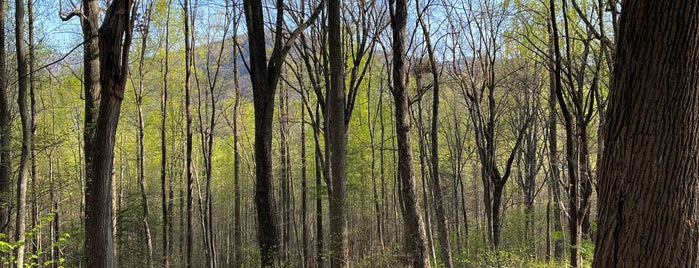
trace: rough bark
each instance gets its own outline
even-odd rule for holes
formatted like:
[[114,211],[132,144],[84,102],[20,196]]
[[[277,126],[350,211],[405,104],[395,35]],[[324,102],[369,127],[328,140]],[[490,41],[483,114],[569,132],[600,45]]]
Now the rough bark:
[[86,233],[91,235],[86,236],[85,249],[88,267],[114,267],[114,253],[112,212],[113,178],[112,173],[116,133],[128,72],[129,51],[133,26],[133,18],[131,14],[132,0],[113,0],[110,5],[105,15],[103,23],[99,30],[99,35],[100,85],[103,90],[101,97],[96,125],[92,155],[94,161],[92,169],[93,177],[86,187]]
[[345,84],[344,63],[342,47],[341,0],[328,0],[328,41],[330,72],[330,90],[328,94],[328,104],[327,109],[329,126],[328,133],[330,140],[331,184],[332,191],[329,200],[330,222],[330,259],[331,267],[349,267],[349,249],[347,219],[347,188],[346,151],[347,142],[345,118]]
[[[100,77],[99,39],[98,34],[100,8],[97,0],[83,0],[82,7],[82,11],[81,24],[84,42],[83,57],[83,67],[84,107],[83,146],[85,166],[84,168],[85,176],[85,186],[86,192],[88,187],[93,181],[93,153],[97,116],[99,109],[101,92]],[[88,198],[83,194],[83,198]]]
[[696,138],[699,134],[698,104],[699,54],[699,3],[692,1],[624,1],[620,33],[615,56],[616,60],[609,100],[604,154],[599,179],[600,200],[597,242],[593,267],[694,267],[698,265],[699,242],[698,233],[698,190],[699,164],[696,156],[699,152],[699,145]]
[[390,0],[391,18],[393,60],[392,64],[393,86],[392,92],[395,103],[396,132],[398,160],[398,177],[400,181],[400,197],[403,208],[402,212],[405,230],[404,236],[406,261],[411,267],[429,267],[429,256],[426,243],[426,233],[416,194],[414,168],[412,160],[412,146],[410,130],[411,126],[411,121],[409,109],[408,91],[406,87],[407,66],[405,53],[406,49],[406,28],[408,13],[406,0]]

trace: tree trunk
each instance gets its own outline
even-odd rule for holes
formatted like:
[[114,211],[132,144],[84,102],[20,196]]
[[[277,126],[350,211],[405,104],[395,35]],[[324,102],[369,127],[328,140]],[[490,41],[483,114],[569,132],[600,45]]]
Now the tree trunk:
[[[302,206],[301,210],[302,228],[302,263],[303,267],[311,267],[312,263],[310,258],[309,239],[309,232],[307,224],[307,217],[308,205],[307,194],[308,190],[307,183],[307,168],[306,145],[306,129],[305,131],[306,119],[305,110],[302,106],[301,111],[301,128],[300,132],[301,154],[301,198]],[[301,99],[305,101],[305,89],[301,88]]]
[[328,0],[328,37],[330,73],[330,88],[327,105],[328,119],[329,124],[328,135],[330,139],[331,185],[329,204],[330,218],[330,253],[331,267],[349,267],[349,249],[347,219],[347,181],[346,158],[347,134],[345,122],[345,86],[344,63],[342,47],[341,0]]
[[[28,27],[29,78],[29,89],[31,138],[30,150],[31,160],[31,172],[32,214],[32,220],[31,229],[36,231],[33,238],[31,252],[36,253],[40,251],[42,247],[41,243],[42,241],[41,228],[35,228],[40,224],[40,212],[38,196],[38,167],[36,159],[37,152],[36,145],[36,128],[37,124],[36,119],[36,98],[35,94],[36,88],[36,79],[34,72],[36,68],[35,45],[34,22],[35,18],[32,3],[27,3]],[[42,256],[38,253],[35,262],[42,263]]]
[[[10,195],[11,188],[10,184],[11,180],[11,166],[12,162],[11,157],[11,119],[8,100],[7,89],[6,58],[6,51],[4,45],[0,47],[0,233],[7,233],[7,229],[10,219]],[[5,31],[4,0],[0,0],[0,44],[5,44]],[[3,238],[3,241],[7,241],[7,238]]]
[[163,258],[163,267],[168,268],[170,265],[170,247],[171,243],[170,236],[170,223],[167,193],[167,134],[166,130],[167,126],[167,113],[168,91],[169,60],[170,44],[169,32],[170,16],[170,6],[172,1],[168,1],[165,30],[165,52],[163,70],[163,84],[161,98],[161,123],[160,136],[161,157],[160,170],[162,225],[162,234],[163,246],[162,250]]
[[599,226],[593,267],[697,267],[698,263],[699,244],[697,238],[699,216],[697,209],[699,166],[696,159],[699,149],[696,138],[699,134],[697,111],[699,64],[699,3],[692,1],[624,1],[620,35],[616,52],[616,63],[610,91],[604,154],[599,179]]
[[[440,80],[438,68],[432,43],[429,29],[422,16],[419,16],[419,22],[424,36],[427,49],[430,66],[430,71],[433,78],[432,86],[433,90],[432,108],[431,131],[430,135],[431,143],[431,182],[430,187],[433,194],[433,201],[435,209],[437,224],[437,230],[439,234],[439,242],[441,249],[441,258],[445,268],[449,268],[453,267],[451,251],[451,247],[449,239],[449,227],[445,213],[442,194],[439,170],[439,140],[438,135],[440,96]],[[419,1],[416,1],[416,10],[420,10]]]
[[114,144],[121,106],[124,94],[128,72],[128,60],[133,24],[133,18],[131,14],[132,0],[113,0],[105,15],[103,23],[99,30],[99,48],[100,70],[100,86],[105,90],[101,96],[99,113],[95,127],[95,137],[93,151],[91,152],[94,161],[92,170],[94,177],[88,183],[86,193],[86,234],[92,234],[87,236],[85,246],[88,267],[114,267],[114,255],[112,211],[112,172],[114,153]]
[[279,170],[281,189],[280,193],[281,207],[281,243],[280,247],[281,255],[281,261],[286,265],[290,264],[290,239],[291,221],[290,214],[291,210],[290,193],[290,173],[289,158],[290,150],[288,142],[289,128],[288,119],[289,121],[288,108],[288,90],[286,87],[282,86],[279,92],[279,111],[280,155],[280,166]]
[[185,83],[184,87],[185,95],[185,118],[186,124],[185,129],[186,149],[185,153],[186,191],[186,256],[186,268],[194,267],[193,259],[194,233],[194,227],[193,223],[194,213],[194,188],[193,169],[192,148],[193,144],[192,135],[191,95],[191,79],[193,59],[193,53],[191,45],[190,26],[190,6],[188,0],[184,0],[183,8],[184,24],[185,56]]
[[[555,64],[552,59],[549,64],[549,85],[548,108],[548,142],[549,150],[548,159],[550,167],[550,176],[548,186],[549,194],[552,195],[553,209],[553,232],[557,234],[554,239],[553,255],[555,260],[559,261],[563,259],[564,251],[564,241],[562,237],[563,230],[561,221],[562,217],[560,190],[560,173],[558,157],[558,147],[557,142],[558,138],[557,125],[558,125],[556,107],[556,91]],[[554,60],[553,34],[549,35],[549,57]]]
[[141,34],[142,41],[140,49],[140,54],[138,66],[138,75],[139,80],[137,88],[134,88],[136,102],[137,106],[138,122],[138,182],[141,195],[142,218],[143,230],[143,241],[146,246],[146,267],[152,267],[153,251],[153,246],[149,224],[149,217],[150,211],[148,206],[147,193],[147,189],[145,173],[145,130],[143,108],[143,96],[145,77],[144,68],[149,31],[150,17],[153,1],[149,5],[146,9],[146,13],[144,19],[145,23],[142,25]]
[[85,113],[84,117],[83,136],[84,143],[83,146],[85,166],[84,170],[85,174],[85,191],[82,202],[86,202],[87,196],[87,190],[92,183],[93,179],[93,157],[95,135],[97,116],[99,109],[101,92],[100,75],[100,57],[98,31],[100,14],[100,8],[97,0],[83,0],[82,7],[82,12],[85,17],[81,17],[81,24],[84,42],[83,57],[83,77]]
[[28,68],[26,46],[23,38],[24,30],[24,15],[25,6],[23,0],[15,0],[15,39],[17,63],[18,89],[18,103],[22,129],[22,142],[17,185],[16,201],[17,211],[15,230],[15,241],[20,243],[15,249],[15,256],[16,268],[24,268],[25,239],[26,219],[27,215],[26,200],[27,185],[30,175],[30,165],[32,137],[31,124],[31,116],[28,105]]
[[[234,255],[233,268],[242,268],[243,254],[242,224],[241,213],[241,173],[240,168],[241,164],[240,139],[240,134],[239,125],[241,97],[240,91],[238,62],[239,53],[238,49],[234,49],[232,58],[233,60],[233,77],[235,93],[233,123],[234,147],[234,232]],[[233,43],[234,41],[237,45],[238,40],[237,31],[237,23],[232,34]],[[233,8],[233,18],[237,19],[237,8]]]
[[273,185],[272,154],[272,129],[274,106],[274,98],[283,62],[289,52],[291,45],[307,26],[311,22],[317,18],[322,8],[322,2],[313,12],[306,21],[293,30],[287,39],[283,41],[283,32],[284,4],[282,0],[276,0],[277,11],[275,25],[275,35],[273,48],[268,60],[266,53],[266,35],[262,0],[244,0],[243,2],[248,33],[250,78],[253,90],[253,102],[255,125],[255,139],[254,143],[256,180],[255,191],[255,202],[257,211],[258,239],[262,267],[278,266],[279,239],[277,229],[276,210]]
[[390,0],[391,10],[391,27],[393,35],[392,43],[393,67],[393,95],[395,103],[396,135],[398,147],[398,173],[401,187],[400,196],[403,206],[403,216],[405,231],[405,252],[409,265],[416,268],[421,267],[429,267],[429,256],[427,251],[425,227],[420,211],[416,194],[415,178],[412,157],[412,146],[410,130],[411,122],[409,109],[408,92],[406,85],[407,66],[405,52],[406,28],[408,13],[406,0]]

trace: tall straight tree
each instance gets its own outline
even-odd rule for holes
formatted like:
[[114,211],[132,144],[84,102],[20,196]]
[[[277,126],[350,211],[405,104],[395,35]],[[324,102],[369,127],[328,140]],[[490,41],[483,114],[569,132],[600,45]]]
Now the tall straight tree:
[[160,173],[161,195],[162,225],[163,261],[162,265],[166,268],[170,266],[170,249],[172,241],[170,241],[171,224],[168,204],[167,191],[167,148],[166,137],[167,117],[168,85],[170,43],[169,32],[170,16],[172,0],[168,1],[165,31],[165,50],[163,62],[163,82],[161,98],[161,127],[160,131],[161,137],[161,154]]
[[24,18],[25,6],[23,0],[15,0],[15,40],[17,64],[18,88],[18,96],[17,98],[22,128],[22,142],[17,185],[16,201],[17,211],[15,230],[15,241],[21,242],[15,249],[15,257],[16,267],[20,268],[24,267],[25,235],[27,211],[26,206],[26,200],[27,184],[30,174],[29,168],[31,153],[31,139],[32,135],[31,126],[31,115],[29,111],[28,100],[28,62],[25,42],[23,38],[24,32]]
[[284,1],[276,0],[277,11],[274,26],[274,38],[271,56],[267,57],[264,8],[261,0],[244,0],[243,3],[249,43],[249,70],[253,93],[253,101],[255,125],[255,136],[254,140],[256,180],[255,191],[255,202],[257,211],[258,239],[262,267],[278,266],[278,251],[279,241],[276,223],[276,210],[273,186],[272,151],[272,129],[274,105],[274,98],[283,62],[296,39],[303,31],[319,14],[323,6],[323,2],[315,8],[309,18],[301,24],[284,40]]
[[5,0],[0,0],[0,45],[0,73],[0,233],[6,233],[8,224],[10,219],[10,192],[11,156],[11,119],[8,100],[7,91],[6,58],[5,43],[4,4]]
[[107,10],[102,25],[99,30],[99,37],[100,85],[104,90],[101,95],[99,110],[95,127],[94,145],[92,153],[93,161],[92,171],[93,177],[86,186],[86,234],[85,253],[88,267],[97,267],[110,268],[115,266],[114,259],[112,195],[112,173],[116,133],[128,72],[129,49],[131,44],[133,25],[133,18],[131,14],[132,0],[113,0]]
[[193,231],[193,219],[194,215],[193,200],[194,181],[193,177],[192,142],[192,126],[191,103],[191,77],[193,61],[193,53],[191,45],[190,26],[190,5],[188,0],[184,0],[183,7],[185,51],[185,79],[184,83],[185,103],[185,118],[186,122],[185,131],[185,135],[186,139],[185,144],[186,149],[185,153],[186,162],[185,160],[186,183],[186,245],[186,267],[189,268],[193,267],[193,242],[194,238]]
[[620,34],[615,55],[616,60],[609,100],[609,109],[607,114],[608,130],[605,137],[605,147],[599,179],[599,229],[593,267],[697,267],[699,263],[698,223],[699,193],[699,139],[699,90],[699,1],[623,1]]
[[416,194],[415,177],[412,156],[411,136],[410,132],[411,122],[409,108],[408,91],[406,85],[407,80],[406,47],[406,27],[408,14],[407,9],[407,0],[389,0],[392,34],[392,64],[393,84],[392,93],[395,101],[396,133],[398,148],[398,177],[400,181],[400,199],[403,207],[402,212],[405,230],[404,238],[406,261],[412,267],[429,267],[429,255],[426,243],[426,233]]
[[345,121],[345,84],[344,63],[342,43],[341,0],[328,0],[328,41],[330,72],[330,89],[328,93],[328,136],[330,140],[331,182],[331,188],[329,200],[330,222],[330,237],[331,267],[349,267],[349,257],[347,217],[347,181],[346,158],[347,137]]
[[145,159],[146,155],[145,146],[145,127],[143,107],[143,101],[145,82],[145,61],[147,50],[149,32],[151,17],[151,12],[154,1],[147,3],[142,3],[145,12],[143,15],[143,22],[139,28],[141,35],[141,44],[139,54],[139,59],[137,68],[138,84],[133,86],[134,93],[137,107],[138,123],[138,152],[137,156],[138,174],[138,182],[141,194],[141,205],[143,212],[142,225],[143,223],[143,241],[146,246],[146,267],[152,267],[153,251],[153,246],[151,233],[149,225],[150,210],[148,205],[146,177],[145,172]]

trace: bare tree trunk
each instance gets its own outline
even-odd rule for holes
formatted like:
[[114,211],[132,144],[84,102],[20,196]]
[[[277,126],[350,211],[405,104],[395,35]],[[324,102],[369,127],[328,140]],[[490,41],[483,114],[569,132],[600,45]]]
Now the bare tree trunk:
[[697,111],[699,64],[699,3],[692,1],[623,1],[620,35],[616,52],[616,63],[610,91],[604,154],[599,179],[599,229],[593,267],[696,267],[699,263],[699,244],[697,238],[699,215],[697,202],[699,169],[696,158],[699,148],[696,138],[699,134]]
[[[234,240],[234,256],[233,267],[238,268],[242,267],[243,253],[242,227],[241,210],[241,191],[240,184],[241,177],[240,164],[241,160],[240,143],[240,132],[239,128],[240,108],[240,100],[241,96],[240,91],[238,63],[239,52],[236,47],[233,51],[233,74],[235,93],[233,125],[234,145]],[[237,24],[235,24],[232,36],[237,48],[238,37],[237,32]],[[237,21],[237,8],[233,8],[233,19]]]
[[[0,233],[7,233],[7,229],[10,219],[10,196],[11,186],[10,187],[12,163],[11,154],[11,119],[8,100],[7,89],[6,58],[6,53],[5,46],[3,45],[0,48]],[[0,45],[5,43],[5,18],[4,13],[5,0],[0,0]],[[2,239],[7,242],[7,237]]]
[[86,193],[86,233],[91,235],[87,236],[85,245],[86,249],[87,265],[91,267],[100,267],[109,268],[114,267],[114,255],[112,211],[112,173],[114,153],[114,144],[122,100],[123,100],[128,70],[129,49],[131,44],[133,21],[131,14],[132,0],[113,0],[108,8],[99,31],[99,45],[100,73],[105,74],[100,76],[100,86],[105,90],[101,96],[99,113],[95,127],[95,136],[92,154],[94,160],[92,181],[88,181]]
[[281,242],[280,246],[281,256],[281,262],[285,265],[290,265],[290,232],[291,228],[290,205],[290,166],[288,165],[290,156],[290,150],[288,142],[289,128],[288,119],[289,121],[288,108],[288,90],[285,86],[281,86],[279,93],[279,121],[280,135],[280,166],[279,171],[281,188],[280,191],[281,209],[280,213],[281,219]]
[[349,249],[347,219],[347,181],[346,158],[347,135],[345,121],[345,85],[344,64],[342,48],[341,0],[328,0],[328,37],[330,73],[330,90],[328,94],[327,112],[329,125],[328,134],[330,141],[331,181],[331,186],[329,207],[330,215],[330,259],[331,267],[349,267]]
[[[308,205],[307,194],[308,190],[307,183],[307,167],[306,144],[306,132],[305,128],[306,122],[306,109],[301,108],[301,129],[300,133],[301,153],[301,198],[302,206],[301,210],[302,228],[302,263],[303,267],[311,267],[312,265],[309,246],[309,232],[307,224]],[[304,101],[306,91],[302,87],[301,92],[301,99]]]
[[[40,216],[38,194],[38,167],[36,159],[37,152],[36,145],[36,128],[37,124],[36,119],[36,99],[35,95],[36,85],[36,78],[33,71],[36,69],[34,25],[34,20],[33,3],[27,3],[28,21],[28,27],[29,79],[29,94],[31,122],[30,121],[31,131],[31,142],[30,146],[31,164],[31,173],[32,213],[31,211],[32,219],[31,230],[35,230],[32,243],[31,252],[35,255],[42,247],[41,243],[42,239],[41,228],[36,228],[40,223]],[[37,254],[36,263],[42,263],[42,256]]]
[[28,67],[26,47],[23,37],[24,31],[24,17],[25,8],[23,0],[15,0],[15,41],[17,62],[18,88],[18,103],[22,129],[22,142],[17,185],[17,192],[16,199],[17,213],[15,229],[15,241],[20,243],[15,249],[15,260],[17,268],[24,268],[25,239],[26,219],[27,215],[26,200],[27,185],[30,175],[31,146],[32,144],[31,115],[29,110],[27,96],[28,84]]
[[[84,41],[83,58],[83,76],[85,111],[83,132],[83,138],[84,142],[83,146],[85,162],[85,191],[82,202],[86,202],[87,196],[87,190],[93,181],[93,159],[94,143],[98,113],[99,109],[101,92],[100,75],[100,57],[98,31],[100,14],[100,8],[97,0],[83,0],[82,5],[82,12],[81,23]],[[80,215],[85,217],[87,215]]]
[[161,155],[160,172],[161,194],[162,224],[162,234],[163,246],[162,250],[163,258],[162,266],[168,268],[170,265],[170,247],[171,243],[170,238],[170,231],[171,233],[167,193],[167,132],[166,134],[167,120],[168,87],[169,63],[170,41],[169,34],[170,14],[172,1],[168,1],[165,31],[165,52],[163,70],[163,85],[161,99],[161,127],[160,132],[161,140]]
[[186,128],[185,132],[186,140],[186,160],[185,164],[186,174],[186,244],[186,267],[190,268],[194,266],[193,262],[194,230],[193,221],[194,213],[193,194],[194,181],[193,176],[192,143],[192,126],[191,103],[191,78],[193,59],[190,35],[190,6],[188,0],[184,0],[183,10],[184,22],[185,56],[185,112]]
[[406,83],[407,68],[405,52],[406,28],[408,13],[406,0],[390,0],[391,22],[391,27],[393,34],[392,48],[393,60],[393,95],[395,102],[396,136],[398,144],[398,172],[401,183],[400,197],[403,205],[403,216],[405,231],[405,254],[409,261],[407,263],[416,268],[421,267],[429,267],[429,256],[427,250],[425,228],[420,211],[416,194],[415,178],[412,160],[412,150],[410,129],[411,123]]
[[276,0],[277,11],[276,15],[274,44],[268,61],[266,53],[267,45],[262,0],[244,0],[243,2],[248,33],[250,61],[249,61],[251,82],[253,90],[255,127],[255,167],[256,171],[255,202],[257,211],[258,239],[262,267],[278,266],[279,239],[275,215],[277,211],[274,198],[272,160],[272,128],[274,105],[274,98],[283,62],[291,49],[291,45],[309,24],[317,18],[322,8],[322,2],[313,12],[306,21],[293,30],[287,39],[282,38],[283,32],[284,4],[282,0]]
[[[449,239],[449,228],[444,209],[439,170],[439,140],[438,136],[439,110],[440,78],[434,51],[429,30],[422,16],[419,16],[418,18],[424,36],[427,49],[430,66],[430,71],[433,78],[432,86],[433,90],[431,129],[431,133],[430,137],[431,141],[431,179],[430,187],[433,194],[433,201],[435,208],[437,226],[437,230],[439,234],[439,242],[441,249],[441,256],[443,264],[446,268],[453,267],[451,251],[451,247]],[[416,1],[416,10],[421,11],[419,1]]]
[[[555,63],[551,62],[550,65],[549,78],[548,115],[548,131],[549,153],[548,157],[550,168],[550,175],[548,189],[553,198],[553,232],[562,234],[563,230],[561,220],[562,218],[560,190],[560,173],[558,157],[557,134],[557,117],[556,106],[557,102],[556,97],[556,86],[554,68]],[[553,255],[555,260],[563,260],[565,240],[559,235],[554,241]],[[551,33],[549,47],[551,60],[554,56],[553,45],[553,36]]]
[[149,217],[149,210],[147,198],[147,188],[145,174],[145,132],[143,109],[143,98],[144,80],[145,76],[144,71],[144,64],[148,38],[150,17],[153,1],[148,7],[147,6],[142,33],[142,41],[138,69],[139,80],[138,89],[134,88],[137,107],[138,117],[138,182],[141,194],[141,204],[143,211],[143,217],[142,221],[144,234],[144,241],[146,245],[147,254],[146,255],[146,266],[152,268],[153,248],[150,230],[148,221]]
[[142,25],[141,32],[142,43],[140,49],[140,54],[138,66],[138,75],[139,81],[137,87],[133,87],[137,106],[138,120],[138,182],[141,195],[141,203],[143,215],[142,223],[143,225],[143,241],[146,246],[146,267],[152,267],[153,253],[153,246],[149,224],[149,210],[147,196],[147,188],[145,174],[145,130],[143,110],[143,96],[145,73],[144,74],[146,52],[149,33],[150,17],[153,3],[152,0],[147,7],[144,16],[145,23]]

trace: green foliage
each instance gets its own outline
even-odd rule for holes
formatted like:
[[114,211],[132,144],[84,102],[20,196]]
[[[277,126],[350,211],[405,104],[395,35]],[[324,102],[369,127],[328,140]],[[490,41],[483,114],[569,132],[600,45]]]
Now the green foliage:
[[[12,254],[15,248],[26,244],[26,241],[35,238],[43,227],[43,224],[52,222],[55,216],[55,212],[43,216],[38,224],[34,226],[31,230],[27,232],[25,238],[20,240],[7,240],[6,234],[0,232],[0,262],[8,266],[15,263],[16,257]],[[68,242],[71,237],[67,232],[62,234],[57,241],[52,241],[48,248],[48,252],[41,248],[34,252],[29,251],[29,246],[25,250],[25,260],[24,267],[34,267],[47,266],[55,263],[61,268],[65,262],[65,258],[60,258],[54,261],[48,260],[41,262],[41,257],[51,253],[51,249],[64,247]]]

